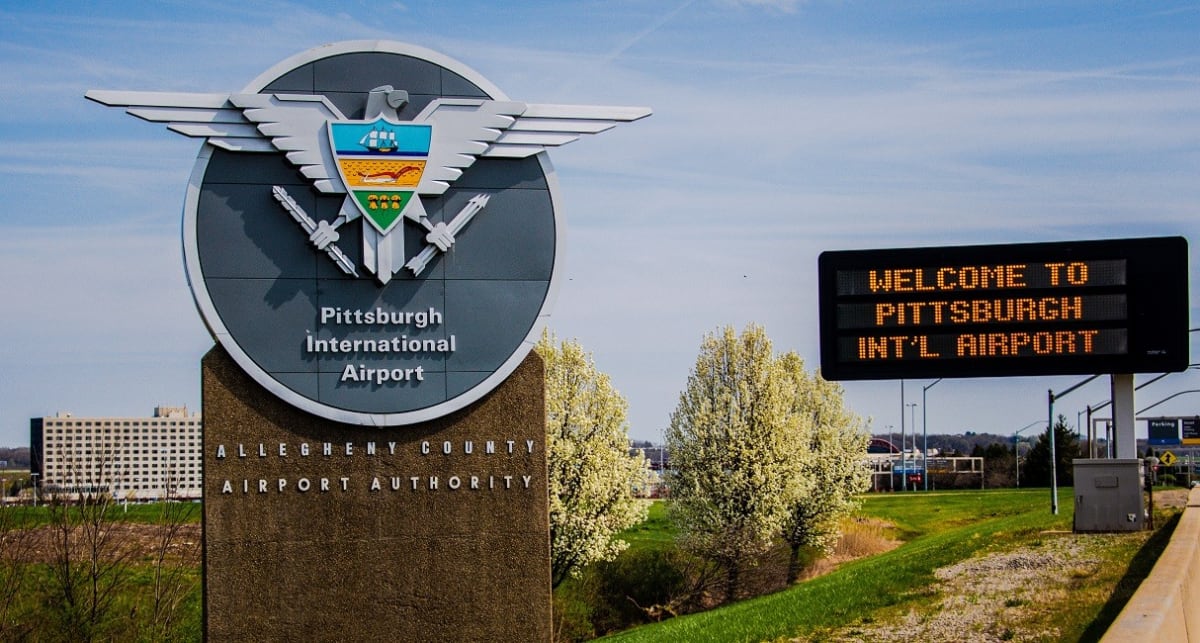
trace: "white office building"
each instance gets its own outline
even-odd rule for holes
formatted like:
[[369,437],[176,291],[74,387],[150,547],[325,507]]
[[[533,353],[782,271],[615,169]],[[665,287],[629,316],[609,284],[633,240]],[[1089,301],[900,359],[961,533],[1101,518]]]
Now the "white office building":
[[37,477],[38,495],[44,499],[58,493],[75,500],[82,493],[107,493],[117,500],[197,499],[201,497],[202,482],[201,475],[202,423],[199,413],[188,414],[187,408],[159,406],[151,417],[79,417],[60,411],[54,417],[31,418],[31,470]]

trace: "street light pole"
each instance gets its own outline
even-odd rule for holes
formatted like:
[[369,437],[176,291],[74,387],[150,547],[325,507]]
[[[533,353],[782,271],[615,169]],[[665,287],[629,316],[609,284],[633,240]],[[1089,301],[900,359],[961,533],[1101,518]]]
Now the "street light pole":
[[1056,395],[1052,389],[1048,389],[1048,419],[1047,428],[1049,436],[1050,456],[1052,473],[1051,478],[1051,507],[1053,515],[1058,515],[1059,509],[1057,494],[1058,493],[1056,451],[1053,410],[1055,401],[1100,377],[1098,373],[1072,386],[1066,390]]
[[930,384],[923,387],[922,394],[923,424],[923,451],[922,455],[923,473],[922,478],[924,491],[928,491],[928,479],[929,475],[927,463],[928,455],[927,424],[927,410],[926,395],[927,391],[942,381],[943,378],[939,378]]
[[1013,436],[1014,450],[1015,478],[1017,488],[1019,488],[1019,444],[1018,439],[1021,433],[1028,429],[1038,425],[1042,422],[1039,419],[1032,422],[1014,432]]
[[[895,478],[895,462],[892,458],[892,453],[889,449],[889,458],[888,462],[889,472],[889,491],[894,492],[895,488],[894,482]],[[894,433],[894,425],[886,425],[889,446],[893,449],[895,448]]]
[[900,412],[901,433],[901,443],[900,447],[901,453],[901,465],[902,489],[907,491],[907,457],[905,449],[905,421],[904,417],[905,405],[905,382],[902,378],[900,382],[901,414]]
[[[912,443],[914,454],[912,460],[912,466],[915,467],[916,460],[915,437],[915,408],[919,405],[914,402],[907,405],[909,407],[910,415],[910,425],[912,428],[913,437],[912,438]],[[905,476],[905,489],[908,490],[915,491],[915,484],[912,484],[913,488],[909,489],[908,481],[911,470],[906,467]]]
[[1200,393],[1200,389],[1190,389],[1188,390],[1180,391],[1156,402],[1136,412],[1139,415],[1157,406],[1177,397],[1187,394]]

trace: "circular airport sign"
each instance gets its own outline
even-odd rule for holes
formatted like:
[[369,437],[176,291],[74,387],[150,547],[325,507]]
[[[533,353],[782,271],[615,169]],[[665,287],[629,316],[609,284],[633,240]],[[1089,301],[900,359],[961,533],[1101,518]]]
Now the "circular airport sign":
[[387,41],[351,41],[316,48],[281,62],[235,94],[203,94],[92,90],[87,98],[206,141],[194,166],[184,208],[184,254],[188,279],[200,313],[214,338],[253,379],[290,404],[327,419],[360,425],[391,426],[427,421],[460,409],[489,393],[517,368],[539,337],[555,294],[563,233],[555,176],[544,150],[651,114],[648,108],[538,104],[513,101],[475,71],[450,58],[419,47]]
[[492,390],[518,366],[536,341],[553,300],[562,232],[554,175],[544,153],[487,155],[522,110],[476,72],[442,55],[395,43],[348,43],[305,52],[277,65],[219,108],[231,134],[204,147],[192,172],[184,213],[184,252],[189,283],[204,321],[221,346],[260,384],[294,406],[329,419],[363,425],[397,425],[425,421],[462,408]]

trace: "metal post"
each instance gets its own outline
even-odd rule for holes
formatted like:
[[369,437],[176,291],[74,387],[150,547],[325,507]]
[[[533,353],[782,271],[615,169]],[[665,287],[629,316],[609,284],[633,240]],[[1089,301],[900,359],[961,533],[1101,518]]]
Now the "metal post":
[[928,390],[938,384],[943,378],[939,378],[927,386],[923,387],[922,394],[923,424],[923,452],[922,456],[923,472],[923,482],[924,492],[929,490],[928,480],[929,476],[928,465],[927,415],[926,394]]
[[[1056,397],[1054,391],[1048,388],[1048,423],[1047,428],[1049,435],[1050,454],[1052,469],[1051,489],[1052,495],[1052,515],[1058,515],[1057,480],[1056,444],[1054,426],[1053,408]],[[1072,386],[1056,396],[1061,398],[1099,377],[1098,373]]]
[[1015,486],[1019,489],[1019,444],[1017,436],[1014,435],[1014,445],[1013,449],[1014,453],[1015,482]]
[[1019,436],[1025,431],[1040,424],[1041,420],[1036,420],[1015,431],[1013,435],[1015,467],[1016,475],[1016,485],[1019,489]]
[[922,420],[923,436],[923,442],[921,458],[922,468],[921,466],[923,491],[928,491],[928,479],[929,475],[928,468],[928,450],[926,393],[929,387],[924,387],[922,393],[922,401],[921,405],[923,418]]
[[905,391],[904,380],[900,380],[901,388],[901,412],[900,416],[901,424],[901,475],[902,489],[908,491],[907,478],[907,457],[905,449],[905,424],[904,420],[905,400]]
[[[892,452],[889,450],[888,466],[889,476],[889,491],[895,492],[895,487],[894,483],[895,479],[895,463]],[[887,425],[888,439],[890,447],[895,448],[895,444],[894,425]]]
[[[915,446],[916,442],[915,437],[915,409],[917,405],[915,402],[907,405],[910,411],[910,425],[912,428],[912,445],[914,453],[911,462],[911,466],[906,471],[906,481],[911,474],[911,469],[916,467],[916,451]],[[916,487],[915,483],[912,484],[912,488],[909,490],[906,482],[906,488],[907,490],[915,491]]]
[[1092,421],[1093,409],[1091,405],[1088,405],[1086,411],[1087,422],[1088,450],[1088,457],[1093,459],[1096,458],[1096,443],[1095,428]]
[[1048,389],[1048,427],[1050,451],[1050,459],[1052,467],[1051,486],[1051,507],[1053,515],[1058,515],[1057,482],[1056,452],[1055,437],[1053,418],[1053,410],[1055,398],[1053,391]]
[[1123,459],[1134,459],[1138,457],[1136,447],[1134,401],[1134,378],[1132,374],[1112,374],[1111,379],[1111,393],[1116,457]]

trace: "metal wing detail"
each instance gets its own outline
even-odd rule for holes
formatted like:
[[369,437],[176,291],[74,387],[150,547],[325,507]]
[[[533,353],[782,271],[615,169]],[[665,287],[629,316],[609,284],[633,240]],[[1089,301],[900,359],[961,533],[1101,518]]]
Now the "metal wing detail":
[[323,96],[299,94],[218,94],[114,91],[93,90],[86,93],[86,98],[105,105],[126,107],[127,113],[147,121],[166,123],[168,129],[189,137],[204,138],[215,147],[236,152],[282,152],[323,193],[344,193],[345,189],[338,177],[327,139],[326,123],[330,120],[345,120],[345,116]]
[[412,122],[426,122],[434,125],[430,156],[418,192],[427,195],[441,194],[479,157],[506,158],[523,158],[535,155],[549,147],[560,146],[578,139],[581,134],[596,134],[612,128],[620,122],[629,122],[650,115],[649,108],[540,104],[470,99],[436,99],[414,118]]
[[232,104],[241,109],[245,119],[257,124],[257,130],[269,139],[274,148],[285,153],[286,157],[307,178],[313,181],[314,187],[323,193],[342,193],[346,191],[339,174],[332,149],[328,142],[327,122],[346,120],[340,111],[323,96],[282,94],[232,94],[229,99]]
[[[126,112],[143,120],[166,123],[169,130],[191,137],[204,138],[215,147],[236,152],[282,152],[321,193],[345,193],[329,143],[326,122],[348,120],[325,96],[300,94],[220,94],[91,90],[85,97],[108,106],[126,107]],[[439,98],[431,102],[411,122],[434,124],[428,163],[416,192],[425,195],[440,195],[479,157],[524,158],[578,139],[580,135],[602,133],[619,123],[637,120],[651,114],[649,108],[631,107],[537,104],[493,100]]]
[[487,157],[523,158],[537,153],[548,147],[555,147],[577,140],[581,134],[595,134],[614,128],[618,123],[635,121],[650,115],[653,110],[641,107],[602,106],[546,104],[529,104],[516,121],[502,136],[495,141],[483,155]]

